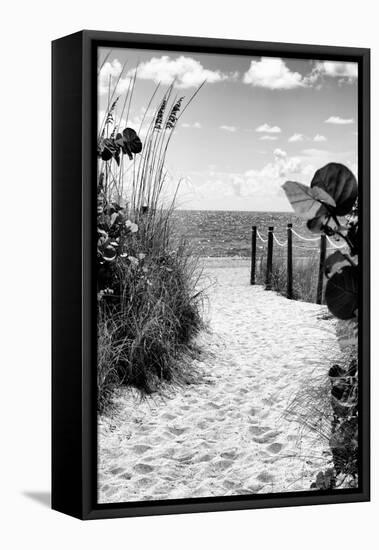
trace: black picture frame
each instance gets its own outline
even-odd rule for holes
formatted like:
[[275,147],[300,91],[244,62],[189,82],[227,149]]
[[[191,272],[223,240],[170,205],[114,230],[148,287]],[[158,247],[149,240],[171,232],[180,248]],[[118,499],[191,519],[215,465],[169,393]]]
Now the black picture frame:
[[[369,501],[370,494],[370,235],[370,50],[361,48],[275,43],[189,37],[149,35],[85,30],[54,41],[52,45],[52,182],[53,186],[52,211],[52,278],[53,282],[52,327],[52,508],[81,519],[109,518],[169,514]],[[360,402],[360,484],[358,488],[333,491],[309,491],[279,494],[218,497],[183,500],[135,502],[124,504],[96,504],[96,342],[94,234],[96,195],[95,191],[96,157],[92,152],[96,150],[96,54],[98,46],[246,55],[275,55],[287,57],[322,59],[357,62],[359,74],[358,92],[359,96],[358,166],[360,202],[361,274],[359,320]]]

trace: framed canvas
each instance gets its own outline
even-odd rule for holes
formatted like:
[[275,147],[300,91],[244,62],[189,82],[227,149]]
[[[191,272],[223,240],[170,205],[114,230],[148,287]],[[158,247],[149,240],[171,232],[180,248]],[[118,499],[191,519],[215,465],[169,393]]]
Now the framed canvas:
[[89,31],[84,31],[53,41],[53,251],[52,508],[82,519],[369,501],[369,178],[370,54],[368,49]]

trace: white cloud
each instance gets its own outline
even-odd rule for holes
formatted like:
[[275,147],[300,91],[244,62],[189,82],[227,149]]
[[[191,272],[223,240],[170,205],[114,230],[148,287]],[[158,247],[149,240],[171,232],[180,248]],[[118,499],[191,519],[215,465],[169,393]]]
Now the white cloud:
[[198,129],[202,128],[202,126],[200,122],[195,122],[193,123],[183,123],[180,125],[184,128],[191,128]]
[[184,187],[182,197],[184,201],[201,201],[197,203],[204,205],[204,201],[213,205],[215,195],[220,200],[234,198],[241,199],[250,197],[254,201],[268,206],[274,203],[284,209],[289,209],[288,203],[282,190],[281,186],[286,179],[295,179],[299,181],[308,181],[315,169],[308,162],[304,163],[301,157],[288,156],[286,152],[278,148],[273,151],[272,160],[259,169],[251,169],[238,173],[223,172],[211,169],[201,173],[193,173],[191,180],[191,186]]
[[283,150],[279,148],[276,148],[273,153],[275,158],[283,158],[287,157],[287,153]]
[[299,87],[303,87],[307,85],[306,81],[300,73],[291,71],[281,58],[263,57],[258,61],[251,61],[250,67],[243,77],[243,83],[254,86],[268,88],[273,90],[282,89],[291,89]]
[[318,134],[316,134],[313,139],[314,142],[323,142],[327,141],[327,139],[324,135]]
[[275,149],[273,153],[273,160],[260,169],[251,169],[239,175],[234,179],[238,181],[238,186],[234,185],[233,190],[238,196],[247,197],[253,197],[257,199],[266,198],[271,198],[277,201],[283,199],[282,206],[284,208],[288,207],[281,186],[286,179],[307,180],[314,171],[313,166],[303,162],[301,158],[288,156],[286,152],[280,149]]
[[337,116],[331,116],[323,122],[325,122],[325,123],[341,125],[350,124],[354,123],[354,119],[352,118],[344,118]]
[[304,140],[304,138],[303,134],[298,133],[294,133],[288,140],[290,142],[300,142]]
[[279,58],[262,57],[259,61],[251,61],[250,68],[243,74],[243,82],[249,85],[267,88],[272,90],[314,87],[318,89],[322,86],[322,82],[326,77],[333,78],[337,78],[339,84],[356,82],[358,74],[358,64],[350,62],[317,61],[310,72],[304,76],[298,72],[290,70],[283,59]]
[[98,90],[101,95],[107,94],[110,92],[112,94],[117,83],[117,93],[121,93],[126,92],[130,84],[131,77],[129,74],[122,77],[118,80],[118,79],[122,72],[123,68],[119,60],[115,59],[111,62],[106,62],[103,66],[98,77]]
[[[181,56],[174,59],[166,55],[159,58],[155,57],[139,65],[137,74],[138,78],[152,80],[157,83],[161,83],[164,85],[169,85],[174,81],[177,88],[184,88],[197,87],[205,81],[208,83],[213,83],[227,80],[229,76],[219,71],[214,71],[206,69],[202,66],[200,62],[190,57]],[[235,75],[231,75],[230,78],[235,78]]]
[[238,129],[234,126],[222,125],[221,124],[220,129],[230,132],[234,132]]
[[302,155],[303,154],[307,156],[312,156],[323,155],[327,153],[327,151],[321,149],[313,148],[307,148],[302,151]]
[[320,74],[325,76],[343,79],[350,81],[357,79],[358,75],[358,63],[348,62],[324,61],[320,61],[315,64],[314,71]]
[[261,140],[267,141],[271,141],[278,140],[278,138],[277,136],[269,135],[264,135],[259,138]]
[[256,128],[255,132],[272,133],[281,133],[281,128],[277,126],[270,126],[269,124],[265,123]]

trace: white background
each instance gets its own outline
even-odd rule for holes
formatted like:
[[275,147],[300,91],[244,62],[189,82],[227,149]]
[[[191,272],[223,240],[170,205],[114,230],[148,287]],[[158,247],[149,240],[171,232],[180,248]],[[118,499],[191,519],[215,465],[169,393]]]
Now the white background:
[[[1,84],[0,88],[1,162],[0,178],[1,208],[1,267],[0,271],[1,351],[0,512],[0,540],[4,538],[3,548],[74,549],[78,548],[179,549],[231,548],[352,549],[375,546],[379,508],[377,498],[378,401],[376,397],[378,360],[377,345],[373,352],[373,502],[327,506],[99,521],[84,523],[49,510],[46,500],[50,482],[50,41],[83,28],[122,31],[368,47],[372,47],[372,132],[373,142],[372,205],[378,207],[376,152],[378,148],[378,107],[379,87],[377,66],[379,53],[378,20],[373,0],[262,1],[236,0],[222,4],[211,0],[172,1],[166,0],[133,2],[124,0],[98,1],[63,0],[58,2],[37,0],[20,2],[13,0],[3,4],[1,12]],[[373,224],[373,269],[378,268],[378,224]],[[373,336],[378,334],[376,311],[378,292],[373,285]]]

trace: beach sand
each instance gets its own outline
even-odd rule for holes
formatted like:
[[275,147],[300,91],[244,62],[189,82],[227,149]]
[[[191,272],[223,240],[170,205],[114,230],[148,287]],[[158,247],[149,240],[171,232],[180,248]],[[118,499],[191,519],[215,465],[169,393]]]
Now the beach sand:
[[308,490],[318,471],[330,466],[331,458],[327,440],[304,428],[286,414],[287,407],[304,385],[315,383],[339,355],[333,320],[326,316],[325,306],[290,300],[257,286],[249,286],[249,262],[245,260],[212,259],[206,262],[206,274],[211,282],[208,311],[209,331],[205,331],[198,337],[203,353],[193,366],[204,374],[199,383],[176,389],[167,397],[154,395],[142,401],[133,389],[122,388],[116,396],[114,412],[99,417],[98,428],[98,499],[100,503],[268,493]]

